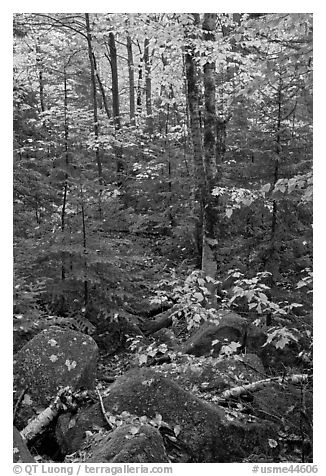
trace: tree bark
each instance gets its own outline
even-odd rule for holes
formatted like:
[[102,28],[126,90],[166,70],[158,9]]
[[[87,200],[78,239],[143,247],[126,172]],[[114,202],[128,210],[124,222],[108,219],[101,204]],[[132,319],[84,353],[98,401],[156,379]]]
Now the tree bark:
[[120,116],[119,90],[118,81],[117,55],[117,53],[114,34],[111,31],[109,34],[109,43],[110,59],[112,79],[112,92],[113,114],[114,122],[116,130],[120,129],[121,125]]
[[134,63],[133,58],[132,43],[131,38],[128,34],[127,37],[127,50],[128,64],[129,86],[129,109],[130,121],[131,125],[135,126],[135,92],[134,69]]
[[[118,74],[117,59],[117,53],[114,33],[110,32],[109,35],[109,42],[110,60],[112,79],[112,95],[113,111],[113,115],[115,130],[119,131],[121,127],[120,111],[119,92]],[[117,181],[120,186],[121,184],[121,175],[124,169],[122,159],[122,150],[119,145],[116,149],[116,159],[118,179]]]
[[[204,156],[205,178],[205,204],[204,211],[202,270],[208,275],[215,279],[216,271],[216,262],[214,254],[217,242],[216,238],[217,226],[217,212],[214,206],[214,198],[211,193],[215,184],[217,172],[216,167],[216,121],[215,96],[216,92],[215,83],[215,61],[207,62],[204,66],[204,95],[205,99],[204,118]],[[215,41],[215,32],[217,14],[213,13],[205,13],[202,27],[204,31],[203,37],[205,41]]]
[[96,76],[97,80],[100,90],[102,98],[105,111],[108,118],[109,120],[111,117],[110,110],[109,108],[107,99],[104,87],[102,82],[98,71],[97,66],[96,60],[94,52],[93,53],[93,59],[95,71]]
[[38,70],[39,82],[39,92],[40,104],[41,112],[45,112],[46,108],[45,106],[44,91],[44,85],[43,68],[41,56],[41,51],[39,45],[36,45],[36,61]]
[[[185,61],[185,65],[187,84],[187,98],[192,141],[193,153],[194,183],[192,192],[193,196],[193,216],[195,221],[194,240],[197,248],[198,266],[201,267],[202,240],[203,234],[203,217],[205,190],[205,172],[203,162],[203,150],[201,124],[199,106],[199,97],[200,93],[198,85],[198,76],[197,67],[195,61],[195,47],[193,34],[186,29]],[[193,14],[194,25],[198,25],[200,19],[198,14]]]
[[144,52],[145,74],[145,87],[146,109],[146,117],[148,133],[151,134],[153,133],[153,119],[151,90],[152,86],[151,81],[151,63],[149,51],[149,39],[145,37],[144,44]]
[[[64,66],[64,127],[64,148],[65,164],[68,169],[69,164],[68,141],[69,129],[67,115],[68,102],[67,85],[67,79],[66,66]],[[61,219],[61,228],[62,234],[64,234],[65,228],[65,222],[67,201],[68,189],[68,175],[66,171],[65,176],[65,180],[64,184],[63,197]],[[61,277],[63,282],[65,279],[65,267],[64,256],[62,256]]]
[[[91,79],[92,91],[93,113],[93,129],[96,143],[98,141],[99,133],[98,106],[97,103],[96,73],[96,68],[94,60],[94,55],[93,51],[91,30],[90,27],[89,14],[85,12],[86,29],[89,59],[90,63]],[[101,206],[101,191],[103,183],[103,178],[102,165],[100,155],[100,151],[97,143],[95,149],[95,154],[98,171],[99,183],[100,183],[99,204],[99,211],[100,217],[102,213]]]
[[142,110],[142,97],[143,77],[143,54],[139,43],[138,41],[139,55],[138,73],[137,90],[137,114],[141,116]]

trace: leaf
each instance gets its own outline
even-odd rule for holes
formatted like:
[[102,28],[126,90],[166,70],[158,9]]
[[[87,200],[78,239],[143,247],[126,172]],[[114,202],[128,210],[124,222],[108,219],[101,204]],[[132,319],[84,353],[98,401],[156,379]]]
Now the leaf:
[[65,363],[66,367],[67,365],[68,371],[75,369],[73,368],[76,368],[77,364],[76,361],[73,361],[71,362],[67,359]]
[[204,299],[204,297],[202,293],[196,292],[196,294],[195,292],[193,296],[198,302],[202,302]]
[[116,417],[114,415],[110,415],[109,418],[109,422],[113,425],[115,425],[116,421]]
[[274,439],[268,439],[268,443],[271,448],[274,448],[278,446],[277,440],[276,442]]
[[206,286],[206,281],[202,278],[198,278],[197,283],[198,281],[199,286],[204,287]]
[[233,213],[233,209],[231,208],[227,208],[226,210],[226,214],[227,218],[230,218],[231,217]]
[[50,339],[48,342],[52,347],[57,345],[57,341],[53,339]]
[[269,192],[270,188],[271,188],[271,184],[269,183],[265,184],[261,189],[261,192],[265,193]]
[[173,431],[176,437],[178,437],[179,436],[181,431],[181,427],[180,425],[176,425],[173,429]]
[[53,354],[49,357],[49,360],[54,363],[55,362],[58,360],[58,356]]
[[72,417],[74,418],[71,418],[68,425],[68,429],[69,429],[73,428],[76,424],[76,417]]
[[140,366],[147,363],[148,357],[146,354],[141,354],[138,359],[139,364]]
[[132,435],[137,435],[135,434],[139,433],[139,428],[138,428],[134,426],[132,426],[129,431]]
[[33,404],[33,401],[31,397],[29,396],[31,395],[26,394],[25,395],[22,402],[24,405],[28,405],[28,406]]

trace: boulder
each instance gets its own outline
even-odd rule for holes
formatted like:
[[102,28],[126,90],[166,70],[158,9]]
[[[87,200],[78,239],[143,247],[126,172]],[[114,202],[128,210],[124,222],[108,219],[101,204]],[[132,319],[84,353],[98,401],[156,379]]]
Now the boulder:
[[164,445],[162,436],[157,429],[149,425],[144,425],[137,427],[130,425],[124,425],[113,431],[95,435],[91,441],[87,441],[88,455],[84,462],[101,463],[163,463],[169,461]]
[[245,339],[247,322],[248,321],[232,311],[222,310],[219,313],[219,319],[218,323],[210,321],[204,322],[196,332],[186,341],[181,350],[183,353],[190,354],[197,356],[211,355],[215,356],[219,355],[222,346],[226,345],[232,342],[237,342],[242,345]]
[[110,319],[103,319],[96,325],[97,331],[94,338],[100,349],[102,349],[109,355],[113,355],[121,348],[125,346],[127,337],[143,336],[143,334],[138,325],[141,322],[138,317],[130,314],[124,311],[120,311],[113,314]]
[[[118,378],[110,388],[108,395],[103,398],[104,408],[112,414],[120,414],[124,411],[142,417],[154,418],[158,413],[172,429],[179,427],[178,441],[182,447],[184,461],[187,452],[187,462],[233,462],[240,461],[255,447],[261,448],[262,453],[268,455],[270,450],[268,440],[274,433],[272,424],[254,421],[244,416],[238,420],[233,416],[228,418],[223,408],[202,401],[191,393],[182,389],[179,385],[151,369],[142,369],[130,371]],[[85,431],[89,430],[101,420],[101,427],[106,426],[99,403],[89,408],[80,412],[73,426],[67,425],[69,430],[64,439],[70,444],[69,453],[85,438]]]
[[47,406],[56,395],[61,387],[71,386],[72,390],[81,389],[93,389],[95,384],[98,349],[96,343],[90,336],[70,330],[64,330],[53,326],[40,333],[25,345],[14,357],[14,386],[17,396],[27,388],[19,414],[16,419],[18,429],[23,428],[31,417],[35,416],[36,412]]
[[13,462],[16,463],[35,463],[35,461],[28,448],[20,433],[16,427],[14,425],[13,430]]
[[212,391],[220,393],[227,389],[234,387],[236,381],[238,386],[239,385],[260,380],[265,377],[265,372],[264,367],[259,357],[254,354],[236,355],[225,358],[212,358],[207,357],[200,359],[189,358],[188,362],[181,363],[175,362],[168,364],[164,364],[160,366],[160,372],[175,381],[183,388],[197,393],[201,392]]
[[166,344],[168,348],[173,349],[174,349],[178,346],[178,342],[174,333],[171,329],[162,328],[154,333],[153,336],[158,343],[160,344],[162,343]]
[[247,334],[245,347],[247,352],[251,352],[257,354],[261,359],[266,370],[273,373],[278,372],[283,372],[285,367],[298,367],[302,366],[302,363],[298,357],[300,351],[308,347],[309,343],[304,343],[303,338],[297,343],[292,341],[282,349],[275,347],[272,343],[265,345],[267,338],[267,332],[268,328],[266,326],[262,328],[252,323],[250,323],[247,328]]

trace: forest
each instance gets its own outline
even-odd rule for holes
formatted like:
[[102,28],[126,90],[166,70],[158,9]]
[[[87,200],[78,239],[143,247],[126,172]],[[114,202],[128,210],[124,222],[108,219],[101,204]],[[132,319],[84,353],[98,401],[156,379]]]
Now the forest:
[[313,459],[312,380],[312,266],[313,36],[312,13],[20,13],[13,16],[13,188],[14,282],[13,297],[14,389],[14,462],[172,463],[269,462],[311,463]]

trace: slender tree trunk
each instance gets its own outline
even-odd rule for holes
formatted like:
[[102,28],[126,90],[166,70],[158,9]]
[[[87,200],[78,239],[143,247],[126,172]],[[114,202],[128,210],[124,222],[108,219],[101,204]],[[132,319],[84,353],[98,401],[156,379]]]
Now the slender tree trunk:
[[112,79],[112,93],[113,115],[114,123],[117,130],[121,128],[120,115],[119,90],[118,81],[117,55],[117,53],[114,34],[111,31],[109,34],[109,42],[110,60]]
[[[64,65],[64,150],[65,164],[68,169],[69,163],[68,143],[69,129],[67,115],[68,102],[67,87],[67,79],[66,68]],[[65,173],[65,180],[64,184],[63,197],[61,219],[61,230],[64,237],[65,225],[66,212],[68,189],[68,175],[69,174]],[[62,257],[62,264],[61,273],[62,281],[66,280],[65,279],[65,268],[64,257]]]
[[[96,143],[98,141],[99,135],[99,129],[98,110],[97,99],[96,76],[96,66],[94,60],[94,55],[93,51],[91,30],[90,27],[89,14],[85,12],[86,30],[87,36],[88,52],[90,64],[91,78],[92,91],[93,111],[93,129]],[[96,144],[95,153],[96,161],[98,170],[98,174],[100,186],[99,201],[99,212],[100,218],[102,215],[101,197],[102,193],[103,179],[102,164],[100,156],[100,152],[98,144]]]
[[127,51],[128,63],[129,85],[129,101],[130,121],[131,125],[135,126],[135,91],[134,68],[134,63],[133,58],[132,43],[131,38],[128,34],[127,37]]
[[[112,79],[112,93],[113,113],[114,125],[116,131],[120,130],[121,126],[120,114],[119,91],[118,75],[117,58],[117,53],[114,34],[111,31],[109,34],[109,43],[110,59]],[[117,147],[116,152],[116,159],[118,179],[117,181],[120,186],[122,174],[124,170],[122,159],[122,147]]]
[[139,43],[138,41],[138,45],[140,57],[138,67],[138,72],[137,93],[137,114],[141,116],[142,110],[142,96],[143,76],[143,54]]
[[[187,83],[187,95],[190,127],[191,131],[193,151],[194,183],[192,192],[193,198],[193,216],[195,221],[194,238],[195,244],[197,248],[198,264],[201,268],[203,229],[203,218],[205,191],[205,173],[203,159],[203,151],[202,138],[201,123],[199,107],[199,99],[200,93],[198,85],[198,75],[195,60],[195,54],[193,34],[186,31],[185,62],[185,67]],[[193,14],[194,22],[195,26],[199,24],[199,14]]]
[[[276,135],[276,144],[274,164],[274,169],[273,185],[274,187],[279,178],[279,169],[281,146],[281,131],[282,119],[281,115],[282,97],[282,81],[280,77],[278,92],[278,107],[277,112]],[[277,201],[273,199],[272,227],[271,225],[271,238],[272,244],[275,240],[276,231],[277,223]]]
[[44,85],[43,68],[41,55],[41,51],[39,45],[36,45],[36,60],[38,69],[39,85],[39,90],[40,106],[41,112],[45,112],[46,108],[45,106],[44,91]]
[[151,86],[152,88],[151,79],[151,63],[149,51],[149,39],[145,37],[144,44],[144,52],[145,74],[145,86],[146,108],[146,113],[147,127],[149,134],[153,134],[153,116],[152,107]]
[[171,154],[170,141],[168,140],[169,124],[169,110],[170,108],[168,103],[167,108],[165,122],[165,148],[164,153],[167,153],[168,159],[168,177],[167,184],[168,186],[167,205],[169,224],[171,228],[174,226],[174,221],[172,201],[172,167]]
[[[269,285],[273,288],[277,280],[279,273],[279,256],[276,242],[278,215],[278,204],[276,199],[273,200],[270,243],[263,260],[266,268],[271,273]],[[281,154],[281,138],[282,122],[283,84],[281,74],[280,74],[277,94],[276,98],[277,102],[277,106],[275,130],[275,144],[274,161],[273,184],[273,188],[274,188],[279,178],[279,170]]]
[[[216,271],[216,263],[215,254],[217,241],[216,237],[217,229],[217,211],[214,206],[214,198],[211,193],[215,184],[216,178],[216,134],[215,83],[215,62],[207,62],[204,66],[204,96],[205,100],[204,117],[204,155],[205,177],[205,198],[203,234],[203,246],[202,269],[205,273],[215,279]],[[215,41],[215,33],[217,14],[204,13],[203,28],[204,32],[203,36],[206,41]]]
[[111,117],[110,110],[109,108],[107,99],[104,87],[100,77],[99,72],[98,70],[95,56],[93,51],[93,60],[95,71],[96,76],[97,80],[100,90],[102,98],[105,111],[108,118],[109,120]]
[[87,245],[86,224],[85,211],[82,184],[80,187],[81,206],[82,226],[83,245],[84,261],[84,305],[87,306],[89,298],[89,289],[87,275],[88,275],[87,254]]

